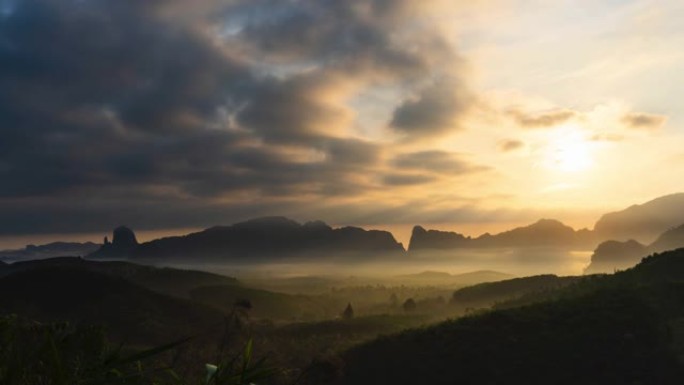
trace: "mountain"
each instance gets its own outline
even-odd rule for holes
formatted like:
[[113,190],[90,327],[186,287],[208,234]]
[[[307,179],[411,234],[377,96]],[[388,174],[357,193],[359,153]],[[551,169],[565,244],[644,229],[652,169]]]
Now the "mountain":
[[520,227],[494,235],[487,233],[475,238],[466,237],[460,233],[431,230],[426,230],[420,226],[414,227],[409,246],[409,251],[436,250],[445,250],[457,248],[506,247],[548,247],[577,248],[592,247],[595,241],[592,232],[585,229],[576,231],[572,228],[556,220],[548,219],[542,219],[526,227]]
[[264,217],[228,226],[219,226],[183,236],[163,238],[140,244],[126,243],[124,248],[118,245],[116,236],[110,246],[105,245],[98,251],[89,256],[94,258],[115,256],[155,260],[164,259],[200,261],[252,261],[262,259],[275,259],[313,257],[318,258],[356,256],[366,257],[388,253],[399,255],[404,253],[403,246],[395,240],[390,232],[375,230],[366,230],[355,227],[333,228],[321,221],[309,222],[302,224],[283,217]]
[[684,246],[684,225],[680,225],[670,229],[661,234],[653,243],[649,245],[649,253],[653,253],[676,249]]
[[420,226],[415,226],[412,231],[408,251],[413,251],[425,249],[448,249],[462,247],[467,247],[471,240],[470,238],[458,233],[445,231],[433,230],[427,230]]
[[90,254],[89,257],[102,258],[111,258],[116,259],[129,257],[139,245],[139,244],[133,230],[125,226],[120,226],[113,230],[113,237],[111,242],[109,242],[107,237],[104,238],[104,244],[96,251]]
[[338,377],[327,383],[360,385],[381,383],[396,384],[564,384],[679,384],[684,373],[684,363],[681,359],[684,350],[684,248],[646,258],[634,268],[612,275],[592,276],[579,279],[572,285],[550,290],[545,300],[521,306],[483,312],[431,326],[382,337],[351,349],[343,354]]
[[661,234],[654,242],[649,245],[643,245],[633,239],[625,242],[613,241],[607,241],[600,244],[591,257],[591,263],[585,270],[585,274],[612,272],[617,269],[622,270],[636,265],[641,259],[650,254],[676,249],[684,246],[684,225],[669,229]]
[[577,247],[588,240],[583,239],[585,233],[581,231],[577,232],[573,229],[556,220],[548,219],[542,219],[528,226],[517,228],[491,236],[483,236],[476,239],[475,243],[481,246],[498,247],[550,246],[558,246]]
[[632,239],[645,243],[652,242],[658,235],[671,228],[684,223],[684,193],[677,193],[657,198],[639,205],[635,205],[623,210],[603,215],[596,223],[594,229],[599,239],[624,241]]
[[101,246],[91,242],[82,243],[70,242],[54,242],[49,244],[39,245],[27,245],[24,249],[8,250],[0,251],[0,260],[6,260],[10,261],[30,259],[35,259],[50,258],[60,256],[81,256],[86,255],[98,249]]
[[622,270],[636,265],[644,256],[648,254],[648,247],[641,244],[634,240],[629,240],[624,242],[616,241],[607,241],[600,244],[591,256],[591,263],[584,271],[585,274],[607,273],[611,273],[617,270]]

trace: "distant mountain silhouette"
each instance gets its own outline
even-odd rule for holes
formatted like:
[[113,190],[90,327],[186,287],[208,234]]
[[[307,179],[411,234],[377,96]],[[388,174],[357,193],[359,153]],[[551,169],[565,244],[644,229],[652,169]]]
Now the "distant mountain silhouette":
[[29,259],[34,259],[49,258],[61,256],[81,256],[86,255],[98,249],[100,245],[90,242],[83,243],[69,242],[54,242],[49,244],[39,245],[27,245],[24,249],[8,250],[0,251],[0,258],[11,261]]
[[684,193],[677,193],[657,198],[639,205],[635,205],[623,210],[603,215],[596,223],[594,229],[599,239],[625,241],[633,239],[643,243],[649,243],[666,230],[684,223]]
[[427,230],[420,226],[414,226],[411,237],[408,250],[413,251],[424,249],[449,249],[463,247],[468,247],[472,240],[471,238],[455,232],[432,230]]
[[420,226],[414,227],[408,251],[433,250],[441,250],[459,248],[504,247],[534,247],[545,246],[574,248],[581,247],[593,247],[595,240],[591,231],[584,229],[576,231],[572,228],[556,220],[548,219],[542,219],[526,227],[520,227],[494,235],[487,233],[475,238],[466,237],[460,233],[431,230],[426,230]]
[[684,225],[669,229],[661,234],[654,242],[649,245],[644,245],[634,240],[630,240],[625,242],[615,241],[606,241],[599,245],[592,256],[590,265],[585,270],[585,274],[604,273],[609,273],[615,270],[622,270],[634,266],[643,258],[650,254],[676,249],[684,247]]
[[280,259],[294,257],[314,257],[319,258],[354,255],[366,257],[386,253],[403,254],[404,250],[402,245],[396,241],[390,232],[375,230],[366,230],[356,227],[333,228],[321,221],[308,222],[303,225],[284,217],[264,217],[226,226],[219,226],[182,236],[168,237],[140,244],[136,243],[132,232],[125,237],[126,243],[120,243],[116,233],[113,242],[109,245],[105,245],[89,257],[105,257],[192,260],[252,261],[262,259]]
[[138,246],[139,244],[133,231],[129,228],[125,226],[120,226],[113,230],[113,237],[111,242],[109,242],[107,237],[104,238],[104,242],[100,249],[90,254],[89,257],[106,258],[126,258],[130,256]]
[[611,273],[616,270],[621,270],[636,265],[644,256],[648,254],[647,247],[634,240],[630,240],[623,242],[611,240],[601,243],[594,252],[591,257],[591,263],[584,271],[585,274],[605,273]]
[[659,236],[653,243],[649,245],[649,253],[662,252],[667,250],[671,250],[679,248],[684,247],[684,224],[677,227],[669,229]]

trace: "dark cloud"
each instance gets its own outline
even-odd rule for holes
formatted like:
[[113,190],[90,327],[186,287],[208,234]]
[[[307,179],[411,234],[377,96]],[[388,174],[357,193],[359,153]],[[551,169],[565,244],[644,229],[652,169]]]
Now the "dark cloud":
[[514,139],[507,139],[499,142],[498,147],[501,152],[510,152],[524,147],[524,142]]
[[291,76],[284,80],[273,78],[264,79],[252,89],[244,107],[238,111],[236,117],[238,123],[268,141],[275,143],[310,143],[326,136],[345,120],[345,109],[325,101],[321,94],[325,92],[329,81],[325,75],[316,73]]
[[[443,38],[430,25],[421,25],[420,6],[410,1],[369,0],[365,1],[322,1],[276,2],[264,1],[247,2],[240,15],[246,12],[249,16],[233,16],[233,23],[241,27],[238,32],[228,37],[228,41],[247,46],[247,50],[271,65],[286,63],[294,67],[315,68],[298,75],[305,79],[314,77],[318,87],[334,73],[355,81],[402,84],[401,93],[415,95],[403,101],[396,107],[389,126],[400,132],[414,136],[429,135],[450,129],[460,129],[459,120],[475,102],[462,78],[462,61]],[[295,111],[307,111],[306,122],[299,121],[296,126],[302,129],[307,123],[316,124],[322,116],[334,116],[335,112],[315,100],[301,84],[284,81],[281,88],[268,90],[264,97],[273,99],[258,101],[245,112],[243,118],[262,127],[278,127],[284,110],[291,114],[291,105],[302,106]]]
[[249,52],[267,62],[310,64],[316,62],[354,76],[373,74],[379,76],[423,77],[425,72],[437,61],[443,61],[454,57],[452,51],[440,35],[423,30],[418,33],[410,33],[412,29],[421,28],[421,19],[416,17],[420,7],[407,0],[367,0],[339,1],[309,0],[289,2],[274,0],[250,0],[239,2],[227,19],[239,31],[227,37],[229,41],[246,47]]
[[403,186],[420,185],[430,183],[438,179],[434,176],[430,175],[419,174],[394,173],[383,176],[383,184],[389,186]]
[[623,116],[622,121],[630,128],[648,130],[653,130],[658,129],[664,125],[667,119],[667,116],[645,113],[634,112],[636,113],[630,113]]
[[398,131],[411,135],[430,135],[448,130],[457,130],[463,128],[459,121],[475,103],[473,96],[467,90],[456,83],[446,80],[441,80],[422,90],[418,96],[405,100],[394,112],[390,125]]
[[[446,128],[454,128],[472,100],[458,73],[462,64],[439,34],[420,26],[419,5],[409,1],[340,1],[308,0],[289,2],[270,0],[190,3],[183,1],[71,1],[23,0],[0,17],[0,218],[0,234],[38,232],[103,230],[124,221],[140,228],[201,226],[266,214],[286,214],[302,207],[292,202],[323,202],[340,197],[357,197],[381,187],[377,180],[400,182],[381,166],[388,146],[349,136],[356,118],[345,103],[368,87],[385,84],[417,97],[403,102],[394,113],[392,126],[403,133],[431,135]],[[468,166],[446,155],[441,165],[462,173]]]
[[552,127],[563,123],[576,117],[579,114],[575,111],[564,109],[558,109],[536,113],[533,114],[516,109],[512,109],[507,112],[519,125],[525,128],[543,128]]
[[486,167],[475,165],[462,159],[456,154],[444,151],[422,151],[417,152],[402,154],[395,157],[392,163],[395,168],[405,170],[417,170],[450,175],[457,175],[487,170]]

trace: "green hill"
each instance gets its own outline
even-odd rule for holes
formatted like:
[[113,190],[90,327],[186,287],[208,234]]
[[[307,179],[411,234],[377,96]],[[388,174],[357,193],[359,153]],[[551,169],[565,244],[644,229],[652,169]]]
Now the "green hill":
[[520,297],[532,295],[541,295],[569,285],[581,279],[580,277],[560,277],[553,275],[539,275],[530,277],[516,278],[497,282],[483,283],[463,288],[454,292],[451,299],[451,304],[463,308],[475,308],[488,307],[495,304],[520,298]]
[[77,323],[105,325],[114,339],[131,343],[154,344],[167,342],[178,338],[202,332],[208,328],[221,322],[223,317],[220,312],[209,307],[178,298],[174,298],[157,293],[118,277],[75,267],[55,266],[25,270],[0,278],[0,292],[6,293],[0,297],[0,314],[18,314],[24,317],[41,321],[65,320]]
[[189,292],[201,286],[214,285],[237,285],[238,281],[234,278],[199,271],[150,266],[121,261],[95,261],[74,257],[60,257],[48,259],[17,262],[9,265],[4,269],[0,268],[0,276],[18,272],[42,268],[71,268],[95,272],[121,278],[160,293],[178,297],[189,298]]
[[634,268],[619,274],[587,277],[545,296],[546,300],[530,305],[492,311],[378,339],[350,350],[344,356],[344,374],[334,383],[343,384],[375,384],[380,383],[403,384],[549,384],[673,384],[681,382],[684,366],[684,249],[652,255]]

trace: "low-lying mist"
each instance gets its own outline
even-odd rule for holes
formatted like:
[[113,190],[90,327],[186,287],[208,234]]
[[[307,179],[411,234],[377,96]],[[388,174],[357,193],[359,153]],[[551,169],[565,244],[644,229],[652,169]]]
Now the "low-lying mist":
[[[331,279],[348,279],[352,277],[361,282],[369,282],[382,281],[402,284],[407,279],[407,275],[422,273],[427,271],[445,273],[456,275],[480,271],[493,271],[516,276],[525,276],[543,274],[568,275],[581,275],[583,270],[590,262],[591,251],[581,250],[573,251],[557,248],[539,247],[533,248],[461,249],[445,251],[422,252],[417,255],[413,254],[401,259],[387,259],[377,255],[370,255],[365,258],[357,256],[348,260],[341,258],[329,259],[319,256],[308,256],[285,261],[271,260],[260,260],[254,263],[247,261],[236,263],[174,263],[167,265],[173,267],[206,271],[235,277],[244,280],[279,279],[291,279],[299,277],[325,277]],[[434,277],[426,276],[422,284],[435,284]]]

